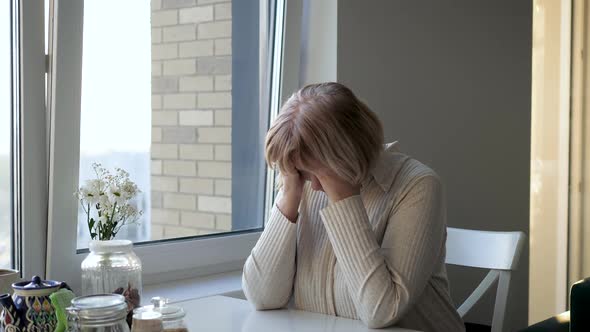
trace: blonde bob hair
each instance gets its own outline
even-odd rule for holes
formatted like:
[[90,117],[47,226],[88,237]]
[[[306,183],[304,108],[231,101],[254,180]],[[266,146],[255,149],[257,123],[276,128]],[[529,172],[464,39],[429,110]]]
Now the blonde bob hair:
[[266,136],[265,149],[266,160],[270,167],[278,168],[281,173],[293,172],[296,166],[309,168],[312,162],[318,163],[330,169],[343,179],[354,185],[361,184],[369,175],[382,150],[383,138],[383,129],[378,117],[344,85],[332,82],[307,85],[292,95],[284,104],[280,113],[272,124]]

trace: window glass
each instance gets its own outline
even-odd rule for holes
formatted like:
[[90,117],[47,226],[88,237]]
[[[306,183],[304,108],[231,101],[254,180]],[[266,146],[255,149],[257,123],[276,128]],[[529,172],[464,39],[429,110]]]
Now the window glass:
[[10,172],[11,120],[12,107],[11,100],[12,87],[11,68],[11,14],[10,1],[2,1],[0,4],[0,268],[10,268],[12,264],[11,257],[12,250],[11,229],[12,224],[11,211],[11,176]]
[[[137,222],[122,228],[116,238],[138,242],[166,240],[255,229],[262,227],[265,190],[265,170],[262,153],[262,137],[267,128],[268,116],[259,106],[259,0],[236,1],[174,0],[85,0],[84,11],[81,129],[80,146],[80,186],[96,177],[92,164],[97,163],[112,171],[116,166],[125,169],[141,191],[131,203],[143,213]],[[87,248],[89,237],[86,212],[81,206],[79,211],[78,234],[78,248]]]

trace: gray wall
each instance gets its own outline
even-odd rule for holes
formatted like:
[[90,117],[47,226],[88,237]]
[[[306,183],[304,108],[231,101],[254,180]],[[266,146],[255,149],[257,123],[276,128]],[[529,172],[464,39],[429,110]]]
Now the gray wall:
[[[529,189],[532,1],[495,0],[491,1],[462,0],[458,1],[424,0],[404,1],[378,0],[339,0],[338,8],[338,81],[348,85],[377,112],[384,123],[387,141],[399,140],[404,151],[434,168],[446,183],[449,226],[487,230],[529,230]],[[528,309],[528,247],[513,281],[510,302],[508,332],[526,325]],[[485,272],[451,268],[449,272],[454,300],[459,304],[484,276]],[[489,324],[493,300],[491,296],[466,320]]]

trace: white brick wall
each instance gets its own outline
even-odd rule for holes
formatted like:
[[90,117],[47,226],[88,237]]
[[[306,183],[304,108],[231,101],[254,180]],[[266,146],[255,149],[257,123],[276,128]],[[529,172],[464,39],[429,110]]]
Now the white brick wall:
[[152,55],[152,59],[154,60],[165,59],[173,59],[178,57],[178,45],[174,43],[170,43],[168,44],[160,44],[152,45],[152,50],[151,48]]
[[182,212],[181,217],[181,224],[188,227],[202,228],[215,229],[215,215],[211,214],[196,212]]
[[215,160],[220,161],[231,161],[231,151],[232,153],[231,145],[216,145],[215,148]]
[[180,57],[184,58],[189,57],[189,58],[193,57],[202,56],[210,56],[214,55],[214,42],[211,40],[200,40],[198,41],[186,42],[179,44],[180,52],[179,50]]
[[205,144],[191,144],[189,145],[180,145],[180,159],[197,160],[214,160],[214,146]]
[[188,176],[196,176],[196,163],[193,161],[166,160],[165,160],[163,162],[163,174],[167,175]]
[[215,50],[214,53],[216,55],[231,55],[231,40],[230,38],[226,38],[224,39],[216,39],[214,43]]
[[206,6],[204,7],[195,7],[183,9],[179,10],[180,23],[197,23],[208,22],[213,20],[213,12],[214,6]]
[[180,192],[184,193],[201,194],[207,194],[212,195],[214,192],[214,181],[210,179],[193,178],[180,179]]
[[179,224],[180,213],[178,211],[158,209],[152,209],[151,212],[152,223],[155,224],[166,224],[175,225]]
[[158,159],[178,159],[178,145],[174,144],[152,144],[151,149],[152,157]]
[[162,166],[163,162],[160,160],[152,160],[151,163],[151,174],[162,174]]
[[176,25],[178,22],[178,14],[176,10],[164,10],[166,11],[162,11],[154,12],[151,17],[151,23],[152,27],[166,26],[171,25]]
[[215,77],[215,90],[218,91],[230,91],[231,89],[231,75],[218,75],[216,76]]
[[190,109],[195,107],[196,99],[197,99],[195,94],[186,93],[184,94],[170,94],[164,95],[163,102],[163,107],[167,109]]
[[184,194],[164,193],[164,207],[167,208],[176,209],[191,210],[195,210],[196,206],[196,197],[193,195]]
[[231,143],[231,128],[217,127],[215,128],[199,128],[198,130],[199,142],[206,143]]
[[213,111],[179,111],[180,126],[209,126],[213,125]]
[[213,90],[213,76],[190,76],[186,77],[180,77],[180,91],[209,91]]
[[177,192],[178,190],[178,179],[175,177],[151,176],[151,186],[152,190],[156,191],[169,192]]
[[231,178],[232,66],[232,9],[231,0],[152,0],[152,100],[151,195],[152,205],[151,236],[152,240],[191,236],[232,230],[231,206],[232,184]]
[[231,108],[231,93],[225,92],[213,92],[211,93],[200,93],[198,101],[198,107],[203,109],[208,108]]
[[163,41],[166,42],[183,41],[192,40],[196,39],[196,32],[193,25],[188,24],[186,25],[182,25],[167,27],[163,27]]
[[161,76],[162,74],[162,63],[159,61],[153,61],[152,64],[152,76],[154,77]]
[[162,7],[162,0],[151,0],[151,10],[153,11],[160,10]]
[[224,196],[231,196],[232,185],[230,180],[215,180],[215,192],[214,190],[215,195]]
[[205,196],[199,195],[198,200],[199,210],[203,211],[216,212],[227,213],[231,213],[231,198],[212,196]]
[[162,128],[156,127],[152,127],[151,136],[152,134],[152,142],[161,142],[162,138]]
[[199,230],[193,228],[183,227],[173,226],[169,226],[165,228],[164,233],[165,238],[179,238],[191,236],[195,236],[200,234]]
[[215,110],[215,125],[218,126],[231,126],[232,121],[231,120],[231,110]]
[[171,111],[152,111],[152,125],[155,126],[169,126],[176,125],[177,123],[177,112]]
[[152,101],[151,99],[152,109],[161,109],[162,105],[162,96],[160,95],[152,95]]
[[214,6],[215,12],[215,20],[220,20],[231,19],[232,15],[231,8],[231,3],[221,3],[223,4],[218,4]]
[[173,8],[190,7],[196,5],[196,0],[163,0],[163,8]]
[[151,32],[152,44],[153,46],[154,44],[155,43],[160,43],[162,40],[162,29],[160,28],[152,28]]
[[232,229],[232,220],[231,215],[221,214],[216,214],[216,229],[223,230],[228,230],[228,231]]
[[225,2],[227,2],[227,0],[198,0],[198,4],[200,5],[216,3]]
[[198,161],[198,173],[199,177],[212,178],[220,178],[231,179],[231,163],[227,162],[220,162]]
[[183,59],[181,60],[170,60],[164,61],[163,66],[163,75],[177,75],[192,74],[196,73],[196,67],[195,60],[191,59]]
[[204,23],[198,25],[198,35],[199,39],[207,39],[218,38],[231,37],[231,21],[220,21],[222,22]]

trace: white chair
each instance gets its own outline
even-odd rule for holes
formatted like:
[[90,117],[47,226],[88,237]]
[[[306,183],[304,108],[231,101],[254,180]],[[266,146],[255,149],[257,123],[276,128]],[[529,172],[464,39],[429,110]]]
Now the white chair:
[[526,235],[522,232],[501,232],[483,231],[451,228],[447,228],[446,257],[446,264],[487,269],[491,270],[473,292],[457,310],[462,318],[466,315],[493,284],[498,281],[496,296],[492,321],[491,332],[502,332],[504,324],[511,274],[516,269],[522,249],[525,243]]

